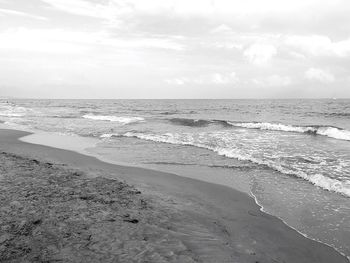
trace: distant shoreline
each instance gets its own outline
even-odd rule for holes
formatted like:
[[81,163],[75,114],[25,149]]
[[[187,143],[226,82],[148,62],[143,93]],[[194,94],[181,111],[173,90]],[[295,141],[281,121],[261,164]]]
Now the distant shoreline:
[[0,100],[175,100],[173,101],[180,100],[350,100],[350,96],[349,98],[330,98],[332,97],[326,98],[174,98],[176,99],[170,98],[117,98],[65,98],[34,98],[11,97],[7,98],[0,98]]

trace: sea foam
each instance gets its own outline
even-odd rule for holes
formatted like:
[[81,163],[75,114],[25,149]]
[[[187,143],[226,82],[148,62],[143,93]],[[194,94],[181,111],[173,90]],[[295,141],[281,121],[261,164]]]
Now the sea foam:
[[341,194],[350,197],[350,182],[344,182],[318,174],[310,175],[304,172],[286,168],[276,162],[269,160],[263,160],[255,157],[248,154],[244,154],[228,148],[211,146],[195,141],[190,135],[186,136],[186,134],[174,134],[170,133],[160,134],[149,134],[137,132],[127,132],[123,134],[106,134],[101,136],[102,138],[121,137],[131,137],[151,141],[172,144],[193,146],[210,150],[215,152],[219,155],[244,161],[249,161],[256,164],[271,168],[284,174],[304,179],[317,186],[329,191],[333,191]]
[[26,115],[27,109],[23,107],[19,107],[10,105],[5,104],[7,105],[0,105],[0,116],[3,117],[22,117]]
[[330,126],[313,125],[305,126],[299,126],[279,123],[259,122],[238,122],[222,120],[212,120],[196,119],[176,118],[168,119],[172,124],[185,126],[198,127],[205,127],[212,124],[220,125],[226,127],[237,127],[249,129],[269,130],[273,131],[290,132],[301,133],[325,136],[336,139],[350,141],[350,131],[341,128]]
[[329,126],[298,126],[282,124],[278,123],[256,122],[228,122],[230,125],[243,128],[252,129],[269,130],[276,131],[293,132],[320,135],[326,136],[331,138],[350,141],[350,131],[335,127]]
[[125,117],[115,116],[97,115],[93,115],[87,114],[83,116],[83,118],[88,119],[99,121],[104,121],[117,122],[123,124],[127,124],[144,121],[144,118],[140,117]]

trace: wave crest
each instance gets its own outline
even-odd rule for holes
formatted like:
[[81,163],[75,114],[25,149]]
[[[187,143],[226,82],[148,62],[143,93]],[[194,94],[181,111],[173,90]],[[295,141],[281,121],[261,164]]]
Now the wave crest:
[[137,122],[141,122],[144,121],[144,118],[140,117],[124,117],[104,115],[95,115],[87,114],[82,116],[83,118],[88,119],[99,121],[103,121],[118,122],[124,125],[124,124],[128,124]]
[[185,126],[196,127],[203,127],[207,126],[212,123],[213,123],[213,121],[200,119],[196,119],[178,118],[173,118],[169,120],[172,124]]
[[320,174],[309,175],[301,171],[297,171],[290,169],[284,167],[278,164],[271,161],[266,160],[262,160],[254,157],[247,154],[237,153],[236,151],[222,147],[209,146],[203,143],[197,142],[193,140],[190,136],[187,136],[169,133],[161,134],[150,134],[138,132],[127,132],[123,134],[108,134],[100,136],[106,138],[115,137],[128,137],[157,142],[180,145],[184,145],[193,146],[210,150],[215,152],[219,155],[244,161],[248,161],[280,172],[284,174],[298,177],[308,181],[313,184],[326,190],[336,192],[346,196],[350,197],[350,182],[342,182],[338,180],[327,177]]
[[212,124],[220,125],[224,127],[236,127],[250,129],[269,130],[273,131],[292,132],[309,134],[326,136],[331,138],[350,141],[350,131],[340,128],[332,126],[311,125],[309,126],[298,126],[286,124],[279,123],[259,122],[237,122],[221,120],[190,119],[184,118],[173,118],[168,120],[175,125],[179,125],[193,127],[204,127],[208,126]]
[[235,122],[228,122],[231,126],[253,129],[267,130],[280,131],[291,132],[304,133],[327,136],[331,138],[350,141],[350,131],[342,129],[337,127],[327,126],[299,126],[287,125],[278,123],[256,122],[241,122],[243,123]]
[[0,116],[3,117],[22,117],[26,115],[27,111],[27,109],[23,107],[21,107],[9,105],[5,104],[7,105],[0,105]]

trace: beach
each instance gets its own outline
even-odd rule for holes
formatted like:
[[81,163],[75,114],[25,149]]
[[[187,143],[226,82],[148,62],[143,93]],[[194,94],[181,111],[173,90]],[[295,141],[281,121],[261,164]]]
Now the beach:
[[0,58],[0,262],[83,262],[118,262],[295,263],[350,263],[350,26],[350,1],[319,1],[315,0],[275,1],[190,0],[162,1],[118,0],[46,0],[22,1],[0,0]]
[[178,176],[173,174],[140,168],[114,165],[80,153],[20,141],[17,139],[29,134],[21,131],[0,129],[1,171],[0,183],[1,187],[1,215],[0,262],[199,262],[349,262],[346,258],[330,247],[307,238],[285,224],[279,219],[263,212],[253,199],[246,194],[224,186]]

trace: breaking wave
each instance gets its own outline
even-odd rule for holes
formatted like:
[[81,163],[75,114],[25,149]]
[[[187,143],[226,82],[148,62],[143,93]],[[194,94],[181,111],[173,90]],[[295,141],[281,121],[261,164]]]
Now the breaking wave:
[[123,124],[127,124],[144,121],[144,118],[140,117],[125,117],[113,116],[97,115],[93,115],[87,114],[81,117],[88,119],[100,121],[104,121],[117,122]]
[[169,119],[169,120],[172,124],[185,126],[196,127],[204,127],[208,126],[212,124],[216,124],[224,126],[232,126],[229,122],[222,120],[211,120],[197,119],[179,118],[171,118],[173,119]]
[[350,112],[336,112],[332,113],[326,113],[323,115],[330,117],[350,117]]
[[101,135],[101,138],[121,137],[131,137],[151,141],[171,144],[193,146],[210,150],[215,152],[219,155],[244,161],[248,161],[280,172],[284,174],[298,177],[308,181],[317,186],[329,191],[333,191],[341,194],[350,197],[350,182],[342,182],[336,179],[330,178],[320,174],[309,175],[305,172],[293,170],[292,168],[287,168],[271,160],[263,160],[247,154],[238,153],[234,150],[222,147],[210,146],[203,143],[197,142],[190,136],[179,136],[175,134],[168,133],[162,134],[149,134],[137,132],[127,132],[123,134],[105,134]]
[[335,127],[329,126],[299,126],[287,125],[278,123],[256,122],[248,122],[244,123],[234,122],[227,122],[233,126],[251,129],[269,130],[278,131],[293,132],[320,135],[342,140],[346,140],[350,141],[350,131]]
[[26,115],[27,111],[27,109],[23,107],[19,107],[10,105],[0,105],[0,116],[3,117],[22,117]]
[[237,122],[221,120],[213,120],[195,119],[177,118],[173,118],[168,120],[175,125],[180,125],[194,127],[205,127],[214,124],[220,125],[226,127],[236,127],[250,129],[268,130],[275,131],[292,132],[309,134],[326,136],[331,138],[350,141],[350,131],[341,128],[330,126],[313,125],[307,126],[297,126],[278,123],[258,122]]
[[196,127],[203,127],[207,126],[212,123],[214,123],[214,121],[210,121],[201,119],[195,119],[177,118],[173,118],[169,120],[172,124],[185,126]]

